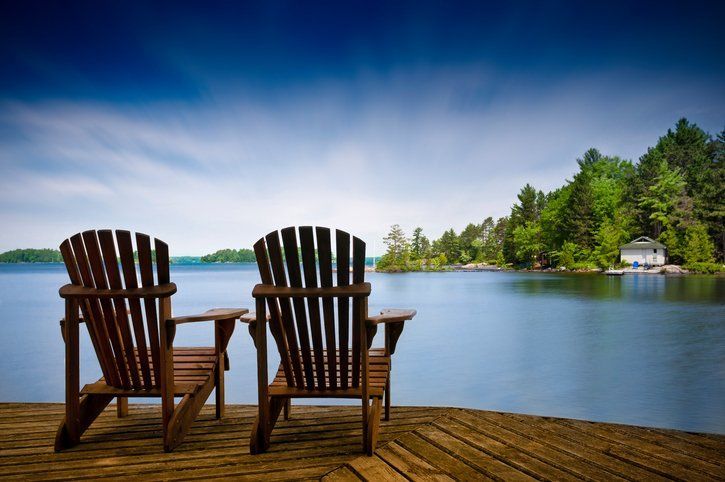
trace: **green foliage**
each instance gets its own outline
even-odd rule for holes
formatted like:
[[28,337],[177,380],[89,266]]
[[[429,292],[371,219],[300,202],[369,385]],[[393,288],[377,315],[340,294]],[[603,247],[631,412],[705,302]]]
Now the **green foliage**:
[[387,246],[387,252],[382,256],[377,264],[377,270],[390,272],[401,271],[407,271],[415,269],[417,262],[409,267],[410,257],[410,244],[404,232],[398,224],[392,225],[389,234],[384,238],[384,242]]
[[659,236],[662,230],[667,228],[670,224],[671,216],[678,202],[678,198],[684,194],[683,190],[686,184],[678,168],[670,169],[665,161],[661,160],[658,166],[654,183],[650,185],[640,199],[639,205],[645,212],[649,212],[649,218],[653,223],[655,236]]
[[383,240],[388,248],[387,253],[394,262],[398,263],[402,261],[403,257],[409,249],[409,243],[403,231],[398,224],[393,224],[388,235]]
[[541,241],[541,228],[538,223],[529,221],[523,226],[516,227],[514,231],[514,241],[517,247],[516,256],[523,261],[532,265],[537,261],[544,247]]
[[695,273],[702,274],[717,274],[725,272],[725,265],[718,263],[698,262],[694,262],[696,263],[687,264],[683,266],[686,269]]
[[52,249],[17,249],[9,251],[0,254],[0,263],[58,263],[63,261],[60,251]]
[[420,260],[429,256],[431,247],[430,242],[426,236],[422,234],[422,227],[418,227],[414,230],[412,239],[410,244],[411,258],[415,260]]
[[683,253],[684,262],[688,265],[692,265],[696,263],[710,263],[714,262],[713,251],[714,253],[714,244],[708,234],[707,229],[703,224],[697,223],[687,228],[685,235],[685,243]]
[[237,250],[231,249],[223,249],[201,257],[201,263],[247,263],[256,262],[256,258],[253,250],[249,249],[241,249]]
[[459,239],[452,227],[450,230],[444,232],[441,238],[433,242],[432,250],[436,254],[443,254],[449,262],[454,263],[458,261],[461,255],[461,251]]
[[575,256],[578,249],[575,243],[569,241],[565,241],[559,251],[554,252],[553,256],[557,261],[557,266],[564,267],[570,269],[574,268],[575,262]]
[[469,223],[458,237],[458,242],[460,253],[459,262],[465,264],[477,258],[480,249],[482,245],[483,230],[483,226],[472,223]]
[[[137,263],[139,262],[139,256],[138,251],[134,251],[133,254],[134,262]],[[151,255],[152,263],[155,263],[156,261],[156,250],[151,250]],[[120,263],[120,259],[119,257],[119,261]]]
[[430,242],[422,233],[422,228],[415,228],[412,241],[407,239],[404,232],[399,225],[395,224],[391,228],[384,241],[387,246],[387,251],[378,261],[376,267],[377,271],[388,272],[429,271],[436,271],[444,268],[447,263],[446,257],[442,254],[433,257]]
[[[539,223],[541,214],[546,204],[546,197],[542,191],[537,191],[531,184],[526,184],[517,196],[519,202],[513,205],[511,210],[511,214],[506,224],[506,228],[502,245],[502,249],[505,260],[510,263],[530,263],[529,254],[537,249],[533,246],[526,247],[520,245],[521,240],[533,239],[522,231],[528,229],[534,223]],[[516,235],[517,229],[519,232],[519,241],[516,240]],[[537,236],[536,242],[539,243],[541,236]]]
[[434,265],[433,258],[437,256],[438,267],[447,263],[488,262],[501,266],[540,265],[564,266],[569,269],[590,269],[617,265],[619,247],[634,238],[644,235],[657,239],[667,246],[667,255],[671,263],[684,263],[712,271],[711,260],[722,260],[725,252],[725,130],[714,139],[693,123],[681,118],[669,131],[634,164],[615,156],[607,156],[594,149],[588,149],[578,161],[578,169],[571,180],[546,195],[527,183],[520,191],[509,215],[494,222],[490,216],[480,224],[469,223],[458,236],[452,228],[424,248],[422,229],[416,228],[411,246],[410,259],[421,260],[421,270]]
[[170,264],[197,264],[201,262],[200,257],[194,256],[176,256],[170,258]]
[[617,262],[620,253],[619,247],[627,241],[627,232],[620,223],[614,219],[610,220],[608,219],[603,222],[598,231],[596,237],[596,246],[593,251],[593,257],[592,261],[599,267],[606,268],[613,265]]

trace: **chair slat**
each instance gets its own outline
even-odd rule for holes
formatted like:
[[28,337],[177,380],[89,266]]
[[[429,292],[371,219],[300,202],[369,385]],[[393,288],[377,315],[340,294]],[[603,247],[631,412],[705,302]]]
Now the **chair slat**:
[[[129,317],[127,312],[125,299],[123,297],[113,298],[114,309],[116,317],[115,321],[120,333],[123,344],[124,352],[132,384],[134,389],[139,389],[143,388],[141,382],[139,370],[136,361],[133,349],[134,345],[129,324]],[[123,287],[118,266],[118,260],[112,232],[109,230],[99,230],[97,233],[109,286],[111,289],[122,289]]]
[[[303,368],[305,376],[305,386],[309,389],[315,388],[309,331],[304,300],[300,298],[294,298],[293,303],[296,323],[300,346]],[[297,238],[294,227],[290,227],[281,230],[289,281],[291,287],[302,287],[302,282],[298,252]]]
[[[288,298],[279,300],[282,310],[282,318],[287,336],[287,347],[289,350],[292,367],[295,377],[295,385],[299,388],[304,388],[305,384],[305,378],[302,371],[303,362],[300,361],[300,351],[295,324],[295,319],[291,300]],[[289,237],[295,238],[294,228],[288,228],[281,231],[283,245],[286,246],[289,242]]]
[[[153,386],[149,362],[149,352],[147,348],[146,333],[140,299],[128,299],[134,333],[134,337],[139,354],[144,387],[146,389],[151,389]],[[116,237],[126,289],[131,289],[138,288],[138,284],[134,259],[133,254],[133,246],[130,232],[125,230],[116,230]]]
[[[360,319],[360,304],[362,301],[358,298],[354,298],[352,303],[353,307],[352,319],[353,345],[352,349],[353,363],[352,369],[353,387],[359,386],[360,375],[361,349],[365,349],[368,347],[361,347],[360,332],[360,323],[366,322]],[[364,282],[365,250],[365,243],[357,237],[353,237],[353,282],[355,284]]]
[[[319,300],[317,297],[307,297],[307,306],[309,315],[310,327],[312,338],[316,372],[316,386],[324,390],[326,386],[324,372],[324,350],[322,334]],[[317,280],[317,268],[315,258],[315,248],[313,228],[309,226],[299,227],[300,244],[305,282],[305,287],[318,287]]]
[[[350,321],[349,312],[350,307],[349,298],[338,298],[338,312],[340,363],[340,384],[341,388],[345,389],[349,388],[348,382],[349,378],[349,325]],[[337,277],[337,286],[346,286],[350,284],[350,235],[344,231],[336,230]]]
[[[107,366],[102,361],[104,357],[101,345],[101,341],[95,327],[96,324],[90,311],[90,306],[87,300],[82,300],[79,304],[83,316],[86,321],[86,326],[88,330],[90,338],[98,359],[104,377],[108,378],[107,372],[108,372]],[[70,279],[72,284],[82,286],[82,282],[76,261],[69,240],[65,240],[60,246],[60,250]]]
[[[107,374],[106,380],[113,386],[121,387],[121,382],[116,365],[111,345],[109,343],[109,338],[108,331],[103,316],[100,304],[97,299],[89,299],[84,302],[88,308],[88,314],[91,317],[86,321],[93,324],[95,333],[97,334],[102,355],[99,361],[105,367]],[[84,245],[83,240],[79,233],[70,238],[81,279],[82,285],[86,287],[95,287]]]
[[[320,283],[321,287],[332,287],[333,280],[332,271],[332,258],[330,228],[316,227],[315,231],[317,240],[319,268],[320,272]],[[323,297],[322,303],[325,333],[326,350],[333,351],[337,349],[337,345],[335,333],[335,326],[334,303],[332,298],[328,297]],[[337,374],[338,370],[336,361],[334,357],[329,357],[327,368],[329,375],[329,388],[333,389],[337,388]]]
[[[116,322],[116,314],[110,299],[101,299],[100,304],[103,312],[103,316],[114,353],[116,364],[121,380],[121,384],[124,389],[131,389],[131,384],[130,377],[127,364],[125,359],[123,341],[120,329]],[[108,285],[104,268],[97,235],[96,231],[90,230],[82,233],[83,238],[95,285],[99,289],[107,289]]]
[[[287,380],[290,386],[295,386],[295,382],[289,348],[289,339],[295,339],[293,321],[280,313],[280,304],[289,306],[289,300],[279,300],[271,298],[267,300],[270,313],[270,329],[277,345]],[[274,232],[269,234],[266,238],[266,244],[274,282],[276,286],[287,286],[287,280],[283,263],[278,233]],[[289,328],[293,331],[290,333],[286,332]]]
[[154,237],[154,243],[156,254],[157,278],[159,284],[166,284],[170,283],[170,266],[168,245],[164,242]]
[[[149,343],[152,355],[155,386],[160,386],[161,375],[160,372],[160,354],[159,323],[166,320],[158,320],[157,313],[156,299],[144,299],[144,305],[149,337]],[[149,236],[141,233],[136,233],[136,243],[138,254],[139,267],[142,286],[149,287],[154,285],[154,280],[152,262],[152,257]]]

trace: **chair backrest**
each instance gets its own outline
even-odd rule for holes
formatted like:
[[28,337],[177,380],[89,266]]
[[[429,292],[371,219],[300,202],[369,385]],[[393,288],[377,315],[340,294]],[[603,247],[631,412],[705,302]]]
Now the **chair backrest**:
[[[157,312],[157,298],[138,299],[119,296],[112,298],[87,298],[80,300],[80,308],[107,385],[125,389],[150,389],[160,387],[159,328]],[[139,289],[131,232],[116,229],[115,243],[112,230],[90,230],[72,236],[59,246],[72,284],[88,288],[105,289]],[[156,269],[156,281],[154,277],[153,255],[149,236],[137,232],[135,236],[141,287],[151,287],[170,283],[168,245],[154,238]],[[151,355],[151,364],[149,360],[149,350]]]
[[[360,331],[361,316],[360,303],[365,302],[359,298],[341,297],[336,299],[311,297],[301,298],[268,298],[269,326],[277,345],[288,386],[313,390],[358,387],[360,383],[360,364],[361,354]],[[335,249],[337,264],[337,275],[333,277],[332,242],[330,228],[303,226],[296,231],[294,226],[272,232],[255,243],[254,247],[262,283],[282,287],[320,287],[345,286],[364,282],[365,270],[365,243],[359,239],[339,230],[335,230]]]

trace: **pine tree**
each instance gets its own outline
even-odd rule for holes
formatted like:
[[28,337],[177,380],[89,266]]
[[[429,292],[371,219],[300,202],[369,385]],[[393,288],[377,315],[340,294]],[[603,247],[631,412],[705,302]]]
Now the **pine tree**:
[[405,236],[404,232],[398,224],[393,224],[387,236],[383,238],[384,243],[386,244],[388,248],[386,254],[390,255],[396,262],[401,260],[405,251],[407,250],[408,244],[407,238]]
[[685,263],[689,264],[701,262],[710,263],[714,261],[713,253],[714,251],[714,246],[712,241],[708,234],[707,229],[703,224],[698,223],[691,226],[686,230],[684,251],[683,255]]
[[653,223],[653,230],[652,234],[658,238],[663,230],[672,224],[670,216],[674,210],[682,194],[686,183],[679,171],[679,168],[670,169],[666,161],[662,160],[659,166],[658,172],[653,184],[649,186],[639,201],[639,205],[645,212],[649,212],[649,218]]

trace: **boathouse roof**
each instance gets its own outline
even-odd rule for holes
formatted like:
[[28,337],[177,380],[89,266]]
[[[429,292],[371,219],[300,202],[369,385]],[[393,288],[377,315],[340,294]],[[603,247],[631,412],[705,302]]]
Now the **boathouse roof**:
[[624,249],[633,248],[638,249],[647,248],[651,248],[666,249],[666,246],[646,236],[642,236],[624,245],[620,246],[620,249]]

